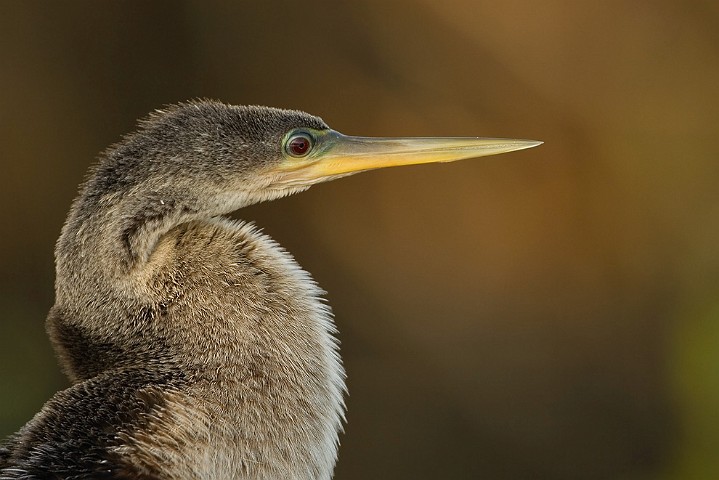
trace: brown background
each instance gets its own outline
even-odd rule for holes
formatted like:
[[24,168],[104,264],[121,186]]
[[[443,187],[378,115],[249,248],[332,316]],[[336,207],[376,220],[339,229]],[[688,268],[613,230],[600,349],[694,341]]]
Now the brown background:
[[44,318],[53,300],[53,245],[80,180],[98,152],[133,128],[135,119],[165,104],[196,97],[303,109],[321,116],[337,130],[358,135],[478,135],[542,139],[546,145],[529,151],[465,162],[379,171],[316,187],[304,194],[240,211],[237,216],[255,221],[290,250],[326,289],[337,318],[349,380],[349,413],[336,474],[337,479],[719,479],[719,138],[719,3],[713,0],[596,1],[329,0],[325,1],[167,2],[1,2],[0,16],[0,437],[20,427],[55,390],[65,387],[44,332]]

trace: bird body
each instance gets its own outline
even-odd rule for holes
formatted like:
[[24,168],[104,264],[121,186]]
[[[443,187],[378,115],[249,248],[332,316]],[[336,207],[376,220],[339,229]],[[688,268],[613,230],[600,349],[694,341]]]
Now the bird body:
[[[331,479],[344,412],[345,373],[340,360],[332,316],[319,287],[285,250],[251,224],[229,220],[222,215],[250,204],[291,194],[318,182],[377,167],[361,162],[378,157],[368,139],[340,136],[318,118],[304,113],[260,107],[235,107],[207,100],[178,105],[157,113],[141,124],[139,131],[109,149],[91,171],[71,209],[56,248],[56,301],[47,318],[48,332],[72,386],[51,398],[37,415],[0,447],[0,479],[72,478],[193,479]],[[396,145],[381,148],[406,156],[407,146]],[[514,143],[514,150],[532,145]],[[462,158],[478,154],[464,151]]]

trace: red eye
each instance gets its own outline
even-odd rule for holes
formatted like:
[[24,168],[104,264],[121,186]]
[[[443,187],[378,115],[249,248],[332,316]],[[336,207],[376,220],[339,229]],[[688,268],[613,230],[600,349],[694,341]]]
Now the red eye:
[[302,157],[307,155],[310,151],[313,145],[312,138],[308,134],[304,133],[298,133],[289,138],[286,144],[286,150],[288,154],[294,157]]

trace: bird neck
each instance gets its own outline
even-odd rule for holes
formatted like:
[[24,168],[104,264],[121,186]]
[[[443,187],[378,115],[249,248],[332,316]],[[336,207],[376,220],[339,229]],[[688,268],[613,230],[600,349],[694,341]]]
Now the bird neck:
[[[190,197],[149,195],[99,199],[82,198],[76,202],[57,246],[56,304],[48,320],[52,338],[69,375],[75,382],[118,368],[158,368],[160,364],[179,369],[194,385],[183,392],[185,399],[172,403],[180,416],[197,419],[183,426],[183,438],[213,437],[212,452],[199,452],[206,458],[216,459],[208,478],[244,478],[237,472],[253,470],[247,478],[329,479],[333,469],[343,414],[344,373],[337,350],[332,318],[315,283],[280,246],[248,225],[216,217],[241,202],[220,199],[200,205]],[[198,424],[207,430],[195,431]],[[158,446],[148,445],[148,452]]]
[[[59,263],[71,256],[70,252],[86,260],[89,267],[100,267],[99,273],[113,277],[114,281],[147,264],[160,238],[174,227],[195,220],[209,219],[241,208],[250,203],[243,195],[216,195],[202,201],[188,192],[143,192],[138,187],[137,192],[107,195],[100,197],[86,193],[78,198],[74,204],[57,245],[56,256]],[[71,263],[76,264],[76,256]]]

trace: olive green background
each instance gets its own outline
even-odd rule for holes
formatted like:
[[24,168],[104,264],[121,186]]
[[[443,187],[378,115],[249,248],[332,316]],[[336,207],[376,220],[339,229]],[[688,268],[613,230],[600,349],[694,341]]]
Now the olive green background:
[[44,331],[44,318],[53,301],[53,244],[86,169],[100,151],[134,128],[135,119],[165,104],[197,97],[301,109],[319,115],[340,132],[361,135],[475,135],[541,139],[545,145],[528,151],[456,163],[377,171],[318,186],[298,196],[245,209],[235,216],[255,221],[289,250],[326,290],[335,312],[349,377],[348,418],[336,479],[719,479],[719,3],[709,0],[609,1],[449,0],[263,1],[199,2],[57,2],[3,1],[0,9],[0,437],[18,429],[57,390],[65,386]]

